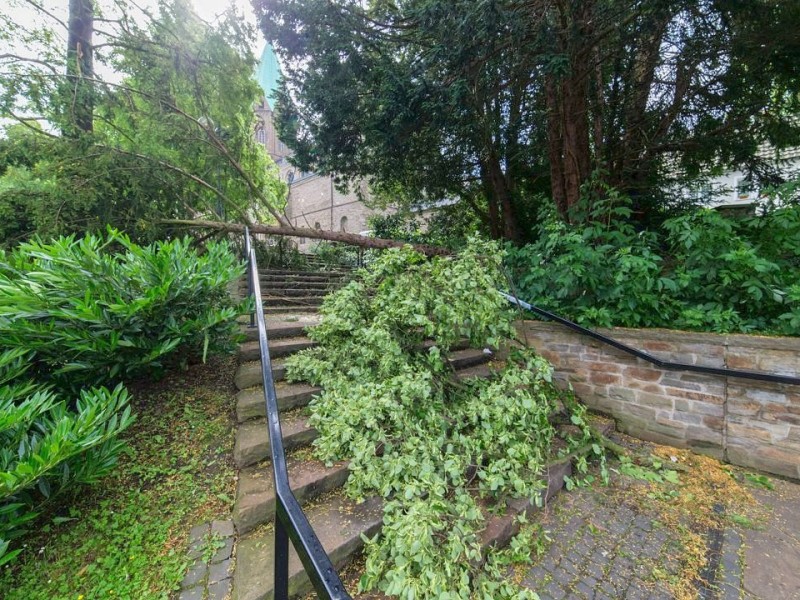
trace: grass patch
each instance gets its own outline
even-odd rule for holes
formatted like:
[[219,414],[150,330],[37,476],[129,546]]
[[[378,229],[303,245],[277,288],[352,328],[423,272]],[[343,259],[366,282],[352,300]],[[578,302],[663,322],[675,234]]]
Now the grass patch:
[[233,359],[213,359],[206,365],[196,365],[159,383],[131,386],[137,421],[124,435],[129,446],[115,471],[94,488],[85,488],[40,518],[25,542],[29,550],[26,559],[0,572],[0,597],[9,600],[87,600],[99,598],[166,599],[178,587],[188,565],[186,554],[188,530],[194,525],[217,518],[228,518],[233,497],[234,471],[231,454],[233,424],[231,410]]

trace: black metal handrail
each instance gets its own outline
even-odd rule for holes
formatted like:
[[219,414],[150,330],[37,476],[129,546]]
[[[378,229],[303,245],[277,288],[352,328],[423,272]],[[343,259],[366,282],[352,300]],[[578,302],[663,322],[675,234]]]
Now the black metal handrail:
[[257,263],[255,253],[250,243],[249,230],[245,228],[245,248],[248,253],[248,293],[254,300],[252,319],[257,322],[263,386],[265,393],[266,414],[270,445],[276,501],[275,518],[274,575],[274,599],[279,600],[288,599],[289,575],[288,571],[290,539],[319,597],[323,599],[351,599],[335,569],[290,487],[284,449],[276,392],[273,378]]
[[509,302],[545,318],[559,323],[577,332],[588,336],[636,357],[668,370],[681,370],[721,376],[739,378],[794,385],[800,385],[800,377],[734,369],[713,367],[662,360],[655,356],[627,345],[619,341],[582,326],[548,311],[532,305],[510,294],[500,291],[499,293]]

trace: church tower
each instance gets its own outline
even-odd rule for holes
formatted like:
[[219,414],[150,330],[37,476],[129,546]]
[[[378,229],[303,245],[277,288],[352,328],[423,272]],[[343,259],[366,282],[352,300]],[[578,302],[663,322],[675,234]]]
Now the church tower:
[[285,144],[278,139],[274,125],[273,113],[274,95],[278,88],[280,73],[279,65],[274,50],[270,44],[266,44],[262,52],[256,73],[256,78],[265,94],[255,108],[257,119],[256,128],[254,133],[257,141],[264,146],[268,153],[276,163],[280,165],[285,157],[289,154],[289,150]]
[[[292,166],[287,159],[291,154],[289,148],[277,138],[273,115],[275,96],[280,78],[280,68],[273,47],[268,42],[263,50],[255,76],[265,94],[255,109],[257,124],[254,133],[257,141],[263,145],[278,167],[280,178],[287,183],[289,192],[285,212],[286,216],[294,226],[344,232],[367,233],[368,218],[374,211],[366,207],[360,198],[369,194],[365,181],[358,184],[361,197],[352,189],[344,194],[336,189],[332,176],[302,171]],[[300,237],[297,245],[301,251],[311,251],[316,242]]]

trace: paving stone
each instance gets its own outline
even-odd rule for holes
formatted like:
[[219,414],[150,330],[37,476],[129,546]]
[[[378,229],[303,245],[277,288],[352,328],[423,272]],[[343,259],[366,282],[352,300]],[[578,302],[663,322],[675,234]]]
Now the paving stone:
[[551,582],[544,591],[546,595],[554,600],[560,600],[567,595],[565,591],[559,584],[555,582]]
[[[611,503],[602,501],[602,495],[588,488],[557,499],[556,512],[570,511],[570,518],[546,525],[553,542],[545,554],[523,579],[522,584],[545,598],[561,598],[582,599],[647,600],[655,591],[659,597],[663,591],[652,589],[652,564],[665,550],[667,542],[663,529],[654,527],[651,517],[645,513],[639,513],[626,506],[615,506]],[[548,580],[542,577],[543,572],[552,574],[552,579]],[[671,574],[677,573],[678,565],[674,565]]]
[[205,588],[203,585],[201,585],[188,589],[181,590],[178,600],[203,600],[204,596]]
[[218,563],[214,563],[210,565],[209,569],[208,582],[209,586],[229,578],[233,576],[233,562],[229,559]]
[[224,600],[229,597],[232,587],[232,579],[224,579],[220,581],[209,585],[208,588],[208,600]]
[[194,527],[190,531],[188,541],[193,542],[204,539],[209,531],[211,526],[208,522]]
[[234,541],[234,537],[229,537],[223,540],[224,545],[215,552],[210,561],[212,565],[228,560],[232,555]]
[[204,583],[208,572],[208,566],[202,561],[191,566],[184,577],[181,583],[181,587],[185,589],[191,588],[199,584]]
[[211,531],[212,535],[215,534],[223,538],[230,537],[234,536],[234,526],[231,520],[220,521],[212,521],[211,526]]

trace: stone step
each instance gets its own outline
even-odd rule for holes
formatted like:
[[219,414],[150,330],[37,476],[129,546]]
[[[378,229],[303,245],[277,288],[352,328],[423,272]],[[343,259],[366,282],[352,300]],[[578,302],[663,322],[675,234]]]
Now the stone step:
[[[321,392],[320,388],[301,383],[291,383],[281,382],[275,385],[279,411],[287,411],[307,404],[313,396]],[[242,423],[251,419],[265,416],[265,396],[263,386],[249,388],[239,391],[236,395],[236,408],[237,422]]]
[[[540,508],[528,499],[514,499],[509,501],[505,514],[486,514],[486,526],[480,535],[480,542],[483,550],[492,547],[502,548],[510,542],[511,538],[517,534],[520,528],[519,516],[523,514],[527,517]],[[573,475],[573,468],[571,460],[563,460],[551,465],[542,476],[547,485],[540,494],[541,505],[544,506],[564,488],[564,477]],[[614,422],[608,418],[589,416],[590,420],[595,429],[604,436],[609,435],[614,429]]]
[[[241,469],[239,476],[236,499],[233,510],[233,520],[240,536],[256,527],[273,519],[275,507],[275,495],[271,463],[267,463]],[[342,486],[350,473],[346,462],[341,462],[327,468],[322,462],[314,460],[302,460],[289,456],[286,461],[291,487],[295,496],[301,504]]]
[[260,278],[278,277],[287,278],[299,278],[303,279],[314,278],[340,278],[348,276],[352,273],[351,269],[310,270],[305,271],[288,269],[273,269],[266,268],[258,270]]
[[[238,391],[262,385],[261,365],[260,360],[241,363],[238,368],[234,381]],[[492,360],[492,355],[480,350],[468,349],[453,352],[450,357],[450,361],[454,369],[465,369]],[[274,359],[272,363],[273,378],[276,383],[285,379],[286,369],[282,359]]]
[[[307,511],[308,520],[336,569],[340,570],[364,547],[362,536],[372,537],[381,530],[382,518],[382,501],[377,498],[370,499],[361,504],[357,504],[336,494],[323,503]],[[272,530],[262,533],[257,530],[239,539],[237,546],[236,570],[234,578],[234,600],[269,600],[273,598],[274,539]],[[289,563],[289,597],[297,597],[311,591],[312,587],[295,552],[291,548]]]
[[[484,551],[491,547],[501,548],[508,544],[513,537],[519,532],[520,526],[519,516],[523,514],[529,516],[539,509],[536,503],[528,499],[516,498],[508,501],[507,508],[504,514],[496,514],[486,513],[486,526],[479,536],[481,546]],[[540,495],[542,506],[546,505],[564,486],[564,477],[572,475],[572,463],[567,460],[551,467],[547,472],[542,474],[542,478],[546,480],[547,486]]]
[[[284,338],[269,342],[270,359],[284,357],[299,351],[316,346],[318,344],[306,337],[295,337],[291,338]],[[252,341],[241,344],[239,348],[239,355],[240,361],[249,361],[260,360],[260,351],[258,341]]]
[[491,376],[493,372],[493,368],[491,363],[483,363],[464,369],[458,371],[457,376],[461,381],[472,378],[487,378]]
[[280,305],[276,306],[264,306],[264,315],[283,315],[288,314],[292,315],[305,314],[316,314],[318,310],[318,306],[285,306]]
[[272,295],[265,291],[262,295],[262,303],[265,308],[268,307],[280,306],[296,308],[297,307],[316,307],[321,306],[325,296],[310,296],[306,295],[295,297],[289,297]]
[[[239,424],[235,435],[234,452],[234,461],[238,468],[243,468],[258,463],[270,457],[269,435],[265,419],[258,419]],[[281,417],[281,426],[285,450],[288,452],[294,449],[310,444],[318,435],[317,431],[309,425],[308,418],[304,415],[297,413]]]
[[309,299],[314,298],[321,298],[331,293],[331,289],[292,288],[280,287],[271,285],[262,285],[262,295],[274,298],[282,298],[288,300],[297,298],[298,299],[305,298]]
[[[253,387],[262,385],[261,361],[252,361],[239,364],[234,381],[237,389],[242,390]],[[277,383],[285,380],[286,371],[286,367],[282,359],[271,360],[273,381]]]
[[[267,336],[271,344],[272,340],[282,339],[290,337],[300,337],[304,336],[306,327],[312,327],[319,324],[320,318],[317,314],[301,314],[299,315],[277,315],[266,318]],[[240,328],[248,341],[253,341],[258,339],[258,327],[249,327],[249,318]]]
[[485,363],[492,359],[492,354],[479,349],[466,348],[466,349],[454,351],[448,357],[449,362],[454,369],[461,370]]
[[[339,278],[332,279],[324,278],[308,280],[299,278],[295,279],[287,278],[270,278],[261,280],[262,291],[266,291],[270,289],[280,289],[289,288],[296,289],[325,290],[330,291],[336,289],[341,286],[343,282]],[[247,280],[239,282],[239,291],[247,291]]]

